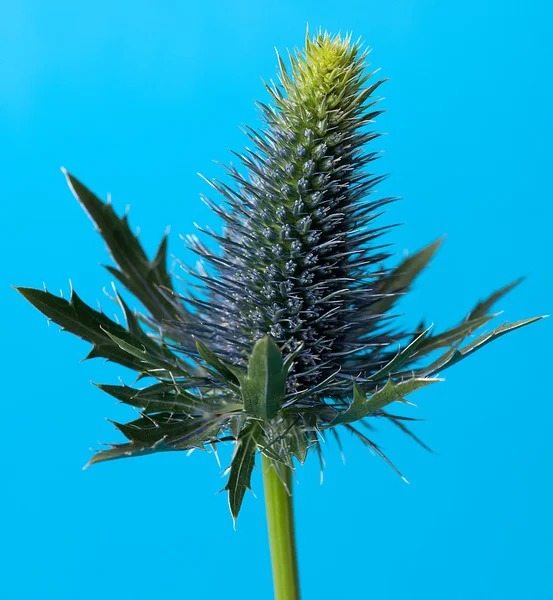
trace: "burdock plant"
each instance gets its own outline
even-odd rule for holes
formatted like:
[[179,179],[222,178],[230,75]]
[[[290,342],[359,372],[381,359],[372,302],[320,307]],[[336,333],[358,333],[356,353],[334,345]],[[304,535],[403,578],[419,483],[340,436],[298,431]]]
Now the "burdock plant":
[[196,269],[181,265],[190,284],[185,292],[178,291],[167,268],[167,236],[150,260],[127,221],[65,170],[69,186],[104,238],[116,266],[106,267],[113,276],[144,308],[135,313],[115,290],[114,295],[126,319],[125,327],[84,303],[73,289],[69,301],[41,290],[18,288],[22,295],[54,322],[93,345],[87,358],[102,357],[136,371],[138,378],[133,386],[100,384],[101,390],[140,410],[140,416],[127,423],[113,423],[128,440],[98,452],[89,463],[161,452],[209,448],[226,441],[235,445],[226,485],[232,517],[237,518],[258,454],[262,463],[276,598],[290,600],[299,598],[292,514],[292,471],[312,452],[322,457],[321,440],[348,431],[389,462],[361,425],[385,418],[407,433],[406,418],[389,412],[391,406],[416,390],[439,381],[436,376],[500,336],[538,320],[534,318],[503,325],[477,337],[472,334],[495,316],[489,313],[493,304],[516,284],[508,285],[477,305],[455,328],[437,334],[422,325],[416,330],[402,329],[393,313],[394,306],[438,249],[439,240],[390,269],[389,250],[380,237],[389,229],[377,223],[382,208],[394,198],[374,198],[371,191],[382,178],[367,170],[379,152],[365,149],[378,135],[371,127],[379,112],[375,92],[380,85],[367,70],[367,52],[350,38],[319,33],[291,56],[288,68],[279,57],[278,83],[267,85],[272,104],[258,104],[264,121],[262,130],[246,129],[253,148],[238,156],[244,169],[229,167],[227,182],[209,182],[224,199],[223,205],[203,198],[223,223],[222,233],[202,229],[217,244],[206,245],[193,235],[187,241],[200,260]]

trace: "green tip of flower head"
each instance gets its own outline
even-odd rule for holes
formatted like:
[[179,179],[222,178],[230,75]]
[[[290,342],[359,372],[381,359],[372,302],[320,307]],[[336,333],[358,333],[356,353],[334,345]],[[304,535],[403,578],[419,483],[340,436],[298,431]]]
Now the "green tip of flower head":
[[367,52],[362,50],[360,43],[352,43],[350,34],[343,37],[339,34],[332,36],[327,32],[320,32],[312,38],[307,35],[305,49],[296,51],[290,58],[291,66],[290,74],[281,60],[280,63],[280,82],[291,105],[308,119],[325,120],[332,124],[339,122],[348,109],[361,104],[366,97],[360,99],[356,97],[368,77],[363,77]]
[[311,39],[307,36],[305,49],[297,52],[291,63],[292,72],[295,82],[295,86],[286,86],[287,92],[295,94],[304,101],[312,101],[325,100],[335,106],[339,104],[343,98],[348,96],[356,77],[363,69],[363,55],[360,61],[359,50],[359,44],[351,44],[351,36],[330,35],[326,32],[318,34]]

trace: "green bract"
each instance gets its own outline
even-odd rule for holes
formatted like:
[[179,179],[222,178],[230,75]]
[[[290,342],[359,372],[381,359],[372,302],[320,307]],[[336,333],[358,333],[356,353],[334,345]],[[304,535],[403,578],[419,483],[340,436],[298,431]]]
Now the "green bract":
[[95,454],[90,463],[163,451],[188,450],[227,440],[236,442],[227,487],[233,517],[237,517],[259,451],[264,455],[285,483],[288,470],[304,460],[311,449],[321,453],[321,439],[329,432],[350,431],[382,456],[381,450],[356,427],[362,419],[387,418],[409,434],[402,418],[386,411],[417,389],[439,381],[435,376],[499,336],[538,320],[532,319],[504,325],[465,344],[465,340],[494,317],[488,314],[493,304],[516,284],[511,284],[477,305],[454,329],[437,334],[423,327],[417,331],[401,330],[390,311],[430,260],[441,242],[435,242],[392,269],[385,267],[389,255],[379,237],[389,228],[377,226],[380,208],[394,199],[372,199],[372,187],[383,178],[367,170],[378,153],[364,148],[379,135],[370,129],[378,113],[374,92],[381,83],[367,73],[366,52],[349,38],[322,34],[306,40],[305,49],[291,56],[289,69],[280,59],[279,83],[267,86],[273,104],[260,104],[264,125],[261,131],[247,130],[255,148],[240,156],[244,170],[227,169],[234,186],[215,181],[209,183],[224,197],[224,206],[204,199],[225,224],[222,233],[207,232],[220,246],[215,254],[193,236],[189,246],[204,260],[198,271],[183,267],[197,281],[183,296],[176,289],[166,267],[167,239],[163,240],[153,260],[148,257],[127,221],[67,172],[69,185],[105,240],[116,266],[107,269],[143,305],[145,313],[135,313],[115,294],[127,321],[125,327],[86,305],[73,290],[68,301],[41,290],[17,288],[27,299],[55,323],[93,344],[87,358],[102,357],[138,372],[142,386],[99,385],[107,393],[141,411],[141,417],[125,424],[114,424],[128,440]]

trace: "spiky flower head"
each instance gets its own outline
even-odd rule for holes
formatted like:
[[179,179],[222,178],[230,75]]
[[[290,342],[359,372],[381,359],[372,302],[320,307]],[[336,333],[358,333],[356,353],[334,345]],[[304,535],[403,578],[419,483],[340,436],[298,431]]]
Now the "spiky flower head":
[[[378,153],[366,145],[377,137],[371,126],[378,113],[374,93],[380,84],[367,71],[367,52],[351,38],[318,33],[291,56],[288,69],[279,57],[279,81],[266,86],[273,102],[259,105],[264,123],[261,130],[246,129],[254,147],[239,156],[244,169],[228,168],[233,184],[210,181],[225,203],[204,199],[224,223],[223,233],[207,232],[220,246],[216,253],[192,236],[189,245],[203,259],[198,269],[183,268],[197,280],[184,294],[177,293],[166,267],[167,242],[164,238],[154,259],[150,260],[126,221],[67,172],[70,186],[104,238],[118,268],[108,267],[111,273],[146,309],[145,315],[133,312],[115,291],[127,322],[124,327],[86,305],[73,290],[69,301],[38,290],[19,288],[22,294],[53,321],[94,345],[88,357],[103,357],[136,371],[147,385],[140,387],[100,385],[103,390],[141,411],[140,417],[126,424],[114,423],[128,441],[97,453],[91,462],[172,450],[188,450],[233,440],[236,445],[227,485],[232,515],[237,516],[259,451],[263,453],[283,480],[296,461],[303,463],[311,447],[320,453],[320,438],[347,429],[382,456],[381,450],[358,429],[356,423],[368,418],[386,418],[408,433],[402,418],[387,411],[390,404],[437,380],[436,375],[497,337],[538,319],[506,324],[463,345],[467,337],[494,317],[488,313],[493,303],[515,285],[509,285],[478,304],[457,327],[437,335],[422,327],[415,331],[402,331],[390,311],[437,249],[437,241],[392,269],[383,267],[389,257],[379,238],[387,228],[378,226],[379,209],[392,199],[373,199],[372,189],[381,178],[368,169]],[[424,359],[444,347],[446,352],[425,366]]]
[[[323,35],[307,40],[305,50],[291,57],[290,73],[280,60],[280,85],[267,86],[273,99],[273,106],[261,105],[265,128],[260,132],[248,132],[256,147],[240,157],[248,176],[230,168],[230,174],[237,184],[234,190],[217,181],[212,184],[228,200],[225,210],[208,201],[227,224],[223,237],[215,236],[223,252],[214,254],[192,238],[192,246],[213,268],[203,279],[210,295],[208,302],[195,302],[203,324],[196,333],[208,338],[223,358],[239,364],[250,354],[254,342],[268,334],[284,352],[298,352],[287,388],[289,392],[316,385],[340,370],[340,376],[332,381],[332,397],[343,397],[351,392],[351,378],[382,360],[379,352],[395,338],[383,330],[383,321],[373,307],[380,295],[377,286],[380,265],[387,256],[376,243],[383,230],[372,226],[377,210],[390,199],[371,200],[370,190],[380,179],[364,169],[376,156],[363,150],[366,143],[378,135],[366,128],[378,114],[371,96],[382,81],[366,86],[369,76],[365,72],[366,53],[348,37]],[[308,400],[315,402],[330,389],[323,389]]]

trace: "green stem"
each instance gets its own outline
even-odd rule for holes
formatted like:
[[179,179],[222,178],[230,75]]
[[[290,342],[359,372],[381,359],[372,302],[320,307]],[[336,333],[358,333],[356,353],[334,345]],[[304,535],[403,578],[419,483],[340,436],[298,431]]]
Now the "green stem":
[[286,481],[288,491],[271,464],[271,460],[262,455],[262,466],[264,482],[267,519],[274,582],[275,600],[300,600],[298,570],[295,543],[292,492],[292,483],[291,470],[287,468]]

